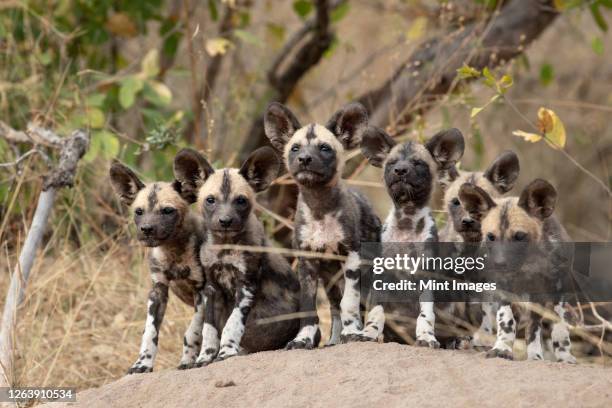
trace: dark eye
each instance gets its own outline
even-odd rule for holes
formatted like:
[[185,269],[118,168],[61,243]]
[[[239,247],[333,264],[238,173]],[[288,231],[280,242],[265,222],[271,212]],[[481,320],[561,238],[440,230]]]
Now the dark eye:
[[215,197],[211,195],[206,198],[206,202],[209,204],[214,204],[215,202]]
[[161,211],[163,215],[168,215],[172,214],[176,211],[175,208],[169,207],[163,207]]
[[451,200],[451,204],[454,206],[460,206],[460,200],[456,197]]
[[528,236],[526,235],[528,234],[522,231],[517,231],[514,235],[513,237],[514,241],[526,241]]
[[291,150],[292,152],[296,152],[299,151],[300,147],[300,145],[298,144],[294,144],[293,146],[292,144]]
[[396,164],[398,160],[396,159],[390,159],[392,160],[388,160],[386,164],[389,166],[392,166]]
[[330,145],[324,143],[319,146],[320,151],[327,152],[331,151],[331,149]]
[[247,203],[248,201],[246,197],[242,196],[240,196],[235,199],[236,204],[243,206],[242,205],[248,204]]
[[135,214],[139,216],[140,216],[144,214],[144,210],[141,208],[136,208],[135,210]]
[[492,233],[488,233],[487,236],[487,240],[490,241],[495,241],[496,239],[495,235]]

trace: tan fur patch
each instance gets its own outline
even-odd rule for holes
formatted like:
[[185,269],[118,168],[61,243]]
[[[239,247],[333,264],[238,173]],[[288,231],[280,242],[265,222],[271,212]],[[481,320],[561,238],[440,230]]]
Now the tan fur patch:
[[295,144],[303,145],[325,143],[329,144],[336,153],[337,161],[337,173],[341,174],[344,164],[345,159],[344,156],[344,148],[340,142],[330,130],[323,126],[318,124],[314,124],[314,128],[313,130],[316,137],[310,141],[306,138],[312,124],[310,124],[298,129],[287,143],[286,143],[283,156],[286,164],[288,162],[288,158],[291,147]]
[[445,191],[444,200],[445,208],[453,199],[458,197],[459,190],[464,183],[468,182],[474,184],[482,189],[489,194],[492,198],[496,198],[500,196],[499,192],[494,187],[492,183],[485,177],[483,172],[473,172],[459,171],[459,177],[452,182]]
[[239,172],[239,170],[234,168],[216,170],[206,181],[199,190],[198,197],[198,208],[202,208],[205,199],[211,195],[217,197],[222,193],[225,172],[228,172],[231,189],[230,190],[230,199],[243,194],[252,204],[255,200],[255,192]]
[[[188,204],[183,200],[179,194],[174,188],[171,183],[165,182],[157,182],[155,183],[146,184],[144,188],[139,191],[132,205],[132,209],[141,208],[147,212],[152,210],[155,211],[165,207],[173,207],[183,215],[188,211]],[[150,209],[150,198],[154,195],[154,207]]]
[[528,234],[532,242],[536,242],[540,241],[542,234],[542,223],[537,219],[532,217],[524,210],[518,206],[518,197],[510,197],[495,200],[496,206],[489,211],[482,221],[482,230],[484,238],[489,233],[494,234],[497,239],[507,241],[511,240],[514,234],[520,231]]

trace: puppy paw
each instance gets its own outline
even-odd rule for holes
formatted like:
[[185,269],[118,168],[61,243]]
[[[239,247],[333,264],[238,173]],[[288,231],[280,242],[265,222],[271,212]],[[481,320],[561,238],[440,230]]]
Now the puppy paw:
[[565,354],[567,355],[557,356],[557,362],[568,364],[577,364],[577,360],[576,359],[573,355],[569,354]]
[[232,345],[228,345],[226,346],[222,346],[217,356],[214,360],[214,362],[219,362],[238,355],[239,350],[238,350],[234,347]]
[[348,334],[342,335],[340,337],[340,341],[343,345],[344,344],[352,342],[366,342],[370,341],[375,342],[376,340],[362,334],[356,333],[350,333],[352,334]]
[[427,339],[429,340],[423,339],[418,339],[415,344],[416,346],[421,347],[426,347],[434,349],[436,349],[440,348],[440,343],[435,339]]
[[314,348],[314,345],[311,339],[307,338],[303,338],[305,339],[295,339],[291,341],[286,345],[285,349],[288,350],[292,350],[303,349],[310,350]]
[[126,371],[128,375],[132,374],[143,373],[148,373],[153,371],[153,367],[136,363]]
[[509,360],[513,360],[513,353],[511,350],[505,349],[493,348],[486,353],[486,357],[489,358],[495,358],[493,357],[501,358]]

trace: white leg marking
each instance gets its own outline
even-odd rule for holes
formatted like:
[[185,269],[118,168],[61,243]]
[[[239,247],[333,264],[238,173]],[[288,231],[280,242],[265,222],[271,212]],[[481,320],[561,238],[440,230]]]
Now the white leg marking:
[[557,361],[572,364],[576,364],[576,360],[571,351],[571,340],[568,325],[565,319],[565,311],[564,302],[559,302],[554,308],[555,312],[559,315],[561,321],[553,324],[551,335],[554,354]]
[[[342,322],[343,326],[341,335],[345,336],[353,334],[357,334],[361,331],[363,327],[360,314],[360,301],[359,278],[361,261],[357,252],[353,251],[348,254],[347,259],[343,266],[345,282],[344,285],[344,292],[340,304]],[[355,278],[355,273],[358,276]]]
[[527,344],[527,360],[542,360],[543,358],[542,336],[541,335],[541,327],[538,327],[535,334],[535,338],[532,342]]
[[435,336],[435,322],[434,303],[430,301],[428,302],[419,302],[420,308],[419,316],[418,316],[416,324],[416,335],[417,345],[426,346],[433,348],[439,348],[440,345]]
[[154,340],[158,335],[157,331],[154,324],[154,317],[150,312],[153,302],[150,298],[147,303],[147,317],[145,322],[145,326],[141,342],[138,360],[134,363],[128,372],[145,372],[152,371],[157,352],[158,347]]
[[492,348],[494,341],[493,333],[495,325],[495,312],[497,308],[497,304],[490,302],[485,302],[481,304],[483,312],[482,320],[479,328],[473,335],[472,346],[475,347]]
[[495,343],[492,349],[487,353],[487,357],[500,357],[509,359],[513,359],[513,346],[516,335],[516,324],[510,304],[499,307],[497,314],[497,335]]
[[364,327],[363,335],[369,339],[375,341],[381,336],[383,331],[385,322],[385,318],[384,309],[382,305],[377,305],[370,310],[367,317],[367,321]]
[[245,328],[244,324],[246,317],[243,312],[243,308],[249,308],[253,305],[254,295],[249,289],[243,288],[241,290],[242,297],[239,302],[234,308],[223,329],[221,337],[220,350],[218,356],[218,358],[222,359],[237,355],[240,350],[240,342],[244,333]]
[[185,368],[193,364],[199,354],[202,343],[202,335],[204,319],[204,301],[202,298],[195,307],[195,311],[190,324],[184,336],[183,352],[179,366],[181,368]]
[[202,334],[203,339],[201,348],[200,353],[196,361],[196,365],[205,365],[210,363],[214,360],[218,353],[219,349],[219,341],[218,332],[216,328],[212,325],[205,322]]

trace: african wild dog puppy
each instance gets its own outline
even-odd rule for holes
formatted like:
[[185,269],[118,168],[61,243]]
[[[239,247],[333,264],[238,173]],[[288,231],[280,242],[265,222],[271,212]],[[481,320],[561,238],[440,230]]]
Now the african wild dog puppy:
[[197,208],[203,214],[207,236],[199,251],[201,261],[206,271],[204,338],[200,354],[195,362],[197,366],[207,365],[213,361],[229,358],[241,352],[255,352],[281,348],[298,333],[299,320],[290,316],[298,312],[299,304],[299,282],[287,261],[278,254],[226,247],[222,245],[268,247],[263,225],[256,217],[253,210],[256,203],[255,193],[265,190],[278,175],[282,163],[271,148],[265,147],[254,151],[240,169],[228,168],[214,170],[203,156],[191,149],[184,149],[175,156],[174,166],[175,176],[185,190],[197,192]]
[[[520,170],[519,160],[516,154],[510,151],[505,151],[500,154],[484,172],[470,172],[454,169],[446,173],[446,177],[438,180],[444,191],[443,206],[448,215],[447,223],[440,233],[440,242],[446,242],[467,243],[466,248],[459,244],[459,249],[464,251],[472,249],[470,244],[480,243],[482,239],[480,221],[470,217],[468,212],[464,209],[458,196],[460,187],[466,182],[476,185],[488,193],[491,197],[496,198],[506,193],[512,189],[518,177]],[[492,347],[490,339],[495,327],[495,314],[498,306],[492,302],[483,302],[474,305],[454,303],[451,306],[464,306],[467,310],[463,316],[453,315],[464,320],[470,320],[469,315],[474,315],[473,323],[480,327],[472,335],[469,344],[465,344],[466,347],[473,347],[477,349]]]
[[[556,205],[557,193],[553,186],[544,180],[536,179],[524,188],[520,196],[494,199],[482,188],[472,184],[463,184],[459,191],[459,199],[472,218],[480,222],[482,233],[482,242],[489,243],[489,259],[491,267],[500,267],[504,270],[530,277],[531,290],[540,286],[545,290],[549,290],[561,278],[542,265],[555,253],[554,242],[569,242],[570,238],[564,228],[552,214]],[[539,360],[543,358],[542,335],[551,336],[553,345],[553,352],[558,362],[575,363],[575,359],[571,353],[571,343],[562,301],[554,307],[554,312],[559,315],[560,321],[554,324],[551,332],[543,333],[543,329],[548,329],[548,322],[543,322],[542,316],[532,310],[522,314],[527,321],[526,336],[528,360]],[[517,324],[514,315],[520,312],[518,304],[502,301],[497,312],[497,338],[493,347],[486,356],[513,359],[513,344],[516,336]],[[553,305],[549,302],[544,306],[553,311]],[[523,252],[517,253],[517,248]],[[503,247],[496,244],[503,243]]]
[[[450,129],[439,132],[424,144],[411,141],[398,143],[381,129],[370,127],[363,137],[361,145],[362,152],[372,165],[383,168],[383,177],[388,192],[393,202],[393,206],[383,226],[382,243],[430,243],[438,241],[437,228],[429,206],[432,194],[437,178],[453,171],[455,162],[463,155],[464,147],[463,134],[457,129]],[[390,304],[385,311],[388,315],[392,308],[398,313],[404,316],[418,313],[416,324],[416,345],[436,348],[440,345],[434,334],[435,318],[433,301],[419,302],[419,311],[411,309],[416,305],[410,303]],[[386,329],[385,340],[403,341],[405,337]]]
[[152,282],[147,308],[147,316],[138,359],[128,371],[129,374],[152,371],[158,348],[158,338],[168,299],[168,288],[184,302],[196,309],[184,338],[183,352],[179,368],[187,368],[194,362],[200,350],[204,315],[203,295],[205,280],[204,272],[199,260],[199,250],[204,238],[204,229],[202,217],[191,211],[188,206],[196,199],[193,195],[182,191],[179,183],[156,182],[145,185],[132,170],[115,160],[110,169],[110,178],[115,191],[123,203],[131,207],[133,211],[138,240],[145,246],[150,248],[148,259]]
[[283,153],[286,166],[299,187],[293,244],[295,249],[344,255],[347,259],[343,263],[313,258],[298,258],[298,272],[301,285],[301,312],[307,314],[302,318],[300,333],[287,345],[287,349],[310,348],[316,347],[320,339],[319,321],[316,311],[316,298],[318,278],[322,278],[330,300],[332,316],[332,334],[327,345],[351,341],[377,340],[385,324],[381,308],[373,308],[369,314],[369,320],[364,329],[360,313],[361,304],[360,283],[360,251],[362,242],[378,242],[380,238],[380,222],[365,197],[359,193],[347,187],[341,179],[344,162],[344,152],[359,145],[361,135],[367,126],[367,113],[362,105],[354,103],[348,105],[334,114],[326,126],[311,124],[302,127],[292,112],[282,104],[271,103],[264,115],[265,131],[273,146]]

